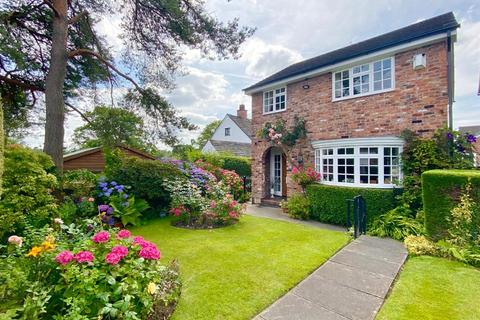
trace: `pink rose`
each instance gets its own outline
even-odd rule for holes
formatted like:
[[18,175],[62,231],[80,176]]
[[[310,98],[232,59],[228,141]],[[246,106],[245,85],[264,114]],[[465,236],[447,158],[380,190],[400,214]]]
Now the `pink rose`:
[[117,254],[118,255],[122,258],[126,256],[128,253],[128,248],[124,246],[120,245],[119,245],[112,247],[111,253]]
[[115,265],[119,263],[119,262],[122,258],[121,256],[112,252],[111,252],[107,254],[105,258],[106,263],[113,265]]
[[110,235],[107,231],[102,231],[100,232],[99,232],[92,237],[92,240],[97,243],[104,243],[109,241]]
[[145,259],[153,260],[157,260],[160,259],[160,252],[154,244],[150,245],[142,247],[142,248],[139,253],[139,256]]
[[125,229],[123,229],[118,232],[117,237],[118,239],[129,238],[131,236],[131,232]]
[[62,265],[66,265],[75,258],[72,252],[67,250],[65,250],[61,252],[55,257],[55,261]]
[[76,254],[75,255],[75,260],[79,263],[89,263],[93,261],[94,257],[93,253],[89,251],[81,251]]

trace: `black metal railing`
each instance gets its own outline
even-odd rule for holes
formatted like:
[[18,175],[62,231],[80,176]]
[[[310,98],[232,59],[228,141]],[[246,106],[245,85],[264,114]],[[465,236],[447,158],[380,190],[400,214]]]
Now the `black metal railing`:
[[[366,225],[367,221],[366,210],[366,201],[360,194],[352,199],[346,199],[347,208],[346,217],[347,221],[346,225],[349,230],[352,226],[352,217],[353,219],[353,234],[355,239],[362,234],[366,234]],[[352,213],[352,208],[353,210],[353,216]]]

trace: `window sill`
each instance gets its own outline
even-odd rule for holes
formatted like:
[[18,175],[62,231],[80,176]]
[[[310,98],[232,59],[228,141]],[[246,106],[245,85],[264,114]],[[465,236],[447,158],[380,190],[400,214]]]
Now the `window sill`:
[[263,115],[267,115],[279,113],[284,112],[288,109],[284,108],[286,109],[275,111],[267,112],[263,112]]
[[332,98],[332,102],[344,101],[345,100],[354,99],[369,96],[385,93],[394,91],[395,89],[396,88],[392,88],[390,89],[384,90],[366,93],[357,95],[344,97],[338,98]]

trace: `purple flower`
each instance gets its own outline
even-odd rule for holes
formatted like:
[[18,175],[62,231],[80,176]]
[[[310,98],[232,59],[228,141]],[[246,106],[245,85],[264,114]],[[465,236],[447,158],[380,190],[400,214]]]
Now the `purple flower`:
[[123,194],[123,198],[126,199],[130,196],[127,194]]
[[467,135],[467,140],[469,143],[473,143],[477,141],[477,139],[474,135],[470,134]]
[[108,184],[106,182],[102,182],[99,184],[100,188],[104,188],[107,187]]
[[107,187],[103,187],[102,190],[102,191],[107,192],[109,189]]
[[109,210],[110,206],[105,204],[102,204],[98,206],[98,210],[101,212],[107,212]]
[[114,181],[113,181],[110,183],[112,186],[116,186],[118,184]]
[[451,140],[452,138],[453,140],[453,134],[450,132],[447,133],[447,138]]
[[111,215],[111,212],[112,214],[114,210],[113,207],[109,207],[106,212],[108,214],[106,215]]

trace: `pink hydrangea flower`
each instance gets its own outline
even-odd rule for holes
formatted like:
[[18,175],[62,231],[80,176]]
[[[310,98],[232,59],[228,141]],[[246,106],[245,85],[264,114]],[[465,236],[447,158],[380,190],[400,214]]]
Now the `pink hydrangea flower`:
[[107,254],[105,258],[106,263],[113,265],[115,265],[119,263],[119,262],[122,258],[121,256],[113,252],[111,252]]
[[117,237],[118,239],[129,238],[131,236],[131,232],[125,229],[123,229],[118,232]]
[[16,245],[20,247],[22,246],[23,240],[21,237],[14,235],[13,235],[8,238],[8,243]]
[[93,261],[94,257],[93,253],[89,251],[81,251],[76,254],[75,255],[75,260],[79,263],[89,263]]
[[111,253],[117,254],[118,255],[122,258],[126,256],[128,253],[128,248],[124,246],[120,245],[119,245],[112,247]]
[[237,203],[234,199],[229,205],[230,208],[233,208]]
[[228,213],[231,218],[237,218],[237,213],[235,211],[231,211]]
[[62,265],[66,265],[75,258],[72,252],[67,250],[65,250],[61,252],[55,257],[55,261],[60,264]]
[[109,241],[110,235],[107,231],[100,231],[92,237],[92,240],[97,243],[104,243]]
[[154,244],[151,244],[143,247],[142,248],[139,253],[139,256],[145,259],[153,260],[157,260],[160,259],[160,252]]
[[133,245],[139,244],[137,245],[139,245],[144,242],[145,242],[144,238],[140,236],[135,236],[133,240]]

